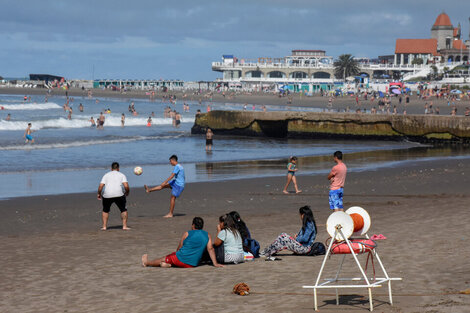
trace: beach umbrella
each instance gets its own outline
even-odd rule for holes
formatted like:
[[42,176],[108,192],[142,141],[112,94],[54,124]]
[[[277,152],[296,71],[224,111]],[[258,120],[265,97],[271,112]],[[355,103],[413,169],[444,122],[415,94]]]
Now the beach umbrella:
[[392,91],[391,92],[395,94],[401,94],[401,92],[399,88],[394,88],[390,90]]
[[384,97],[384,95],[382,91],[377,92],[379,93],[379,97],[382,98]]
[[462,91],[455,89],[450,92],[452,94],[461,94],[462,92]]

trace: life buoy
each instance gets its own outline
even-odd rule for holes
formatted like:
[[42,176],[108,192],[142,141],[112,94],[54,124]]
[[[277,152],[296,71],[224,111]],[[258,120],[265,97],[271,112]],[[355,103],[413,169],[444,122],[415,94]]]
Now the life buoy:
[[[351,239],[350,242],[353,249],[356,254],[360,254],[372,251],[377,245],[373,240],[367,239]],[[333,245],[331,251],[332,254],[351,254],[350,248],[349,247],[346,242],[341,242],[333,243]]]

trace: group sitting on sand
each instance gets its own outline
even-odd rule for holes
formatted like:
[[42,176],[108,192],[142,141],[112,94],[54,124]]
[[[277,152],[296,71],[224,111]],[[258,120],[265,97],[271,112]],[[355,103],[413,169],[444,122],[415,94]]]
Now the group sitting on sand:
[[[195,267],[204,263],[211,263],[216,267],[223,267],[223,264],[236,264],[244,262],[246,253],[258,257],[259,245],[252,237],[246,225],[240,217],[238,212],[234,211],[220,217],[217,227],[217,235],[214,241],[208,233],[203,230],[204,222],[201,217],[195,217],[192,222],[191,229],[183,234],[180,240],[177,250],[163,257],[149,260],[147,253],[142,256],[142,265],[145,267],[173,267],[188,268]],[[288,250],[293,252],[298,255],[305,255],[309,253],[316,237],[317,231],[316,223],[311,210],[309,206],[304,206],[299,209],[299,215],[302,222],[302,227],[296,235],[292,236],[282,232],[271,244],[262,251],[259,255],[267,258],[267,260],[280,260],[272,256],[278,252],[284,250]]]

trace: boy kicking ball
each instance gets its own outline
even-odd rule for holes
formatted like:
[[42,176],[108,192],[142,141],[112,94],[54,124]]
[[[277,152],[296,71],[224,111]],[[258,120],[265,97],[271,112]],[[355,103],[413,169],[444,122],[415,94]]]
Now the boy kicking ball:
[[158,186],[152,188],[144,185],[146,192],[149,193],[154,191],[158,191],[163,189],[168,188],[172,189],[170,201],[170,210],[168,214],[163,217],[166,218],[172,218],[174,210],[176,198],[180,196],[184,189],[185,183],[185,178],[184,169],[178,162],[178,158],[176,155],[172,155],[169,159],[171,164],[174,168],[172,174],[162,183]]

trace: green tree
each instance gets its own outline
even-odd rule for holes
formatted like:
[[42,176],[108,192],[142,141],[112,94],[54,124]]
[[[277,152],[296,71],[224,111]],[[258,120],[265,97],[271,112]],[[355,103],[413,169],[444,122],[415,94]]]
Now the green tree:
[[341,77],[344,79],[349,76],[353,76],[359,73],[359,67],[358,63],[353,57],[351,54],[343,54],[338,57],[338,59],[334,62],[335,72],[335,76],[337,77]]
[[417,59],[413,59],[412,64],[415,65],[422,65],[424,62],[425,61],[421,58],[415,58]]

